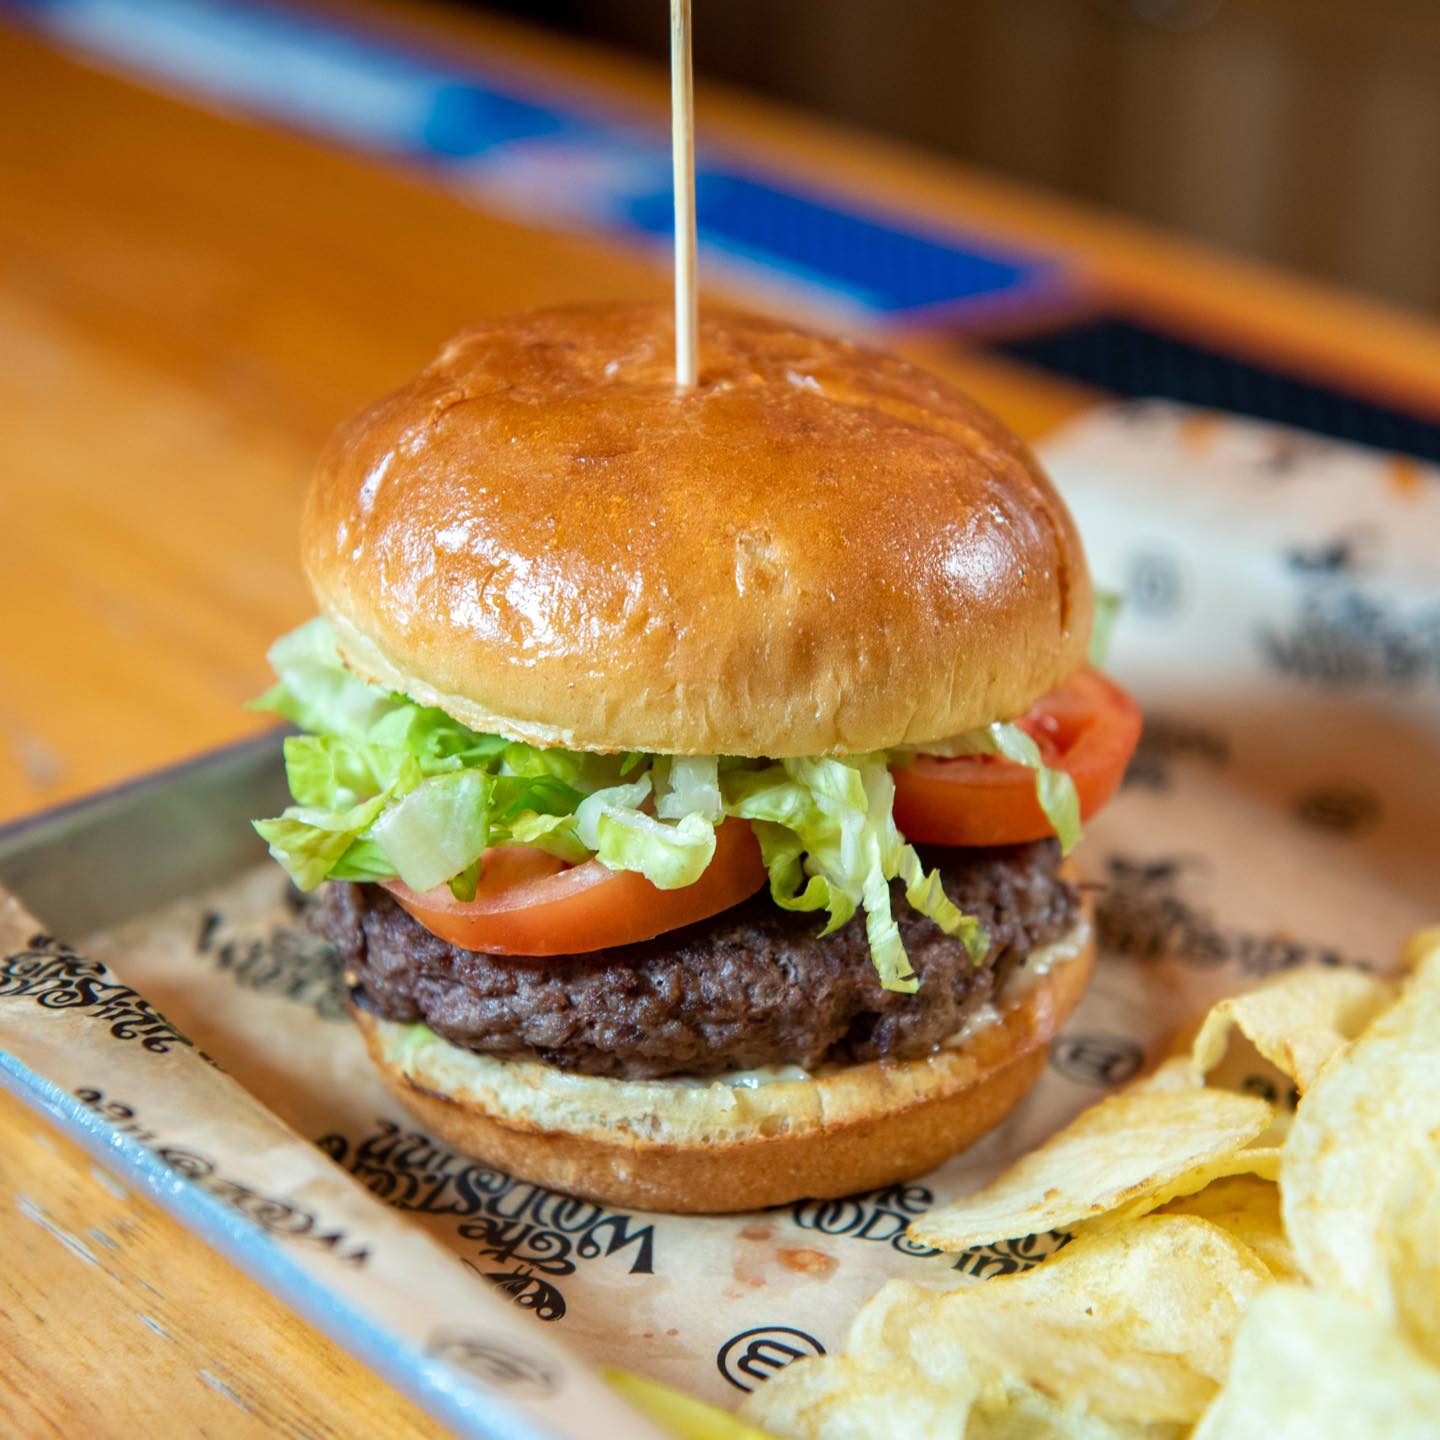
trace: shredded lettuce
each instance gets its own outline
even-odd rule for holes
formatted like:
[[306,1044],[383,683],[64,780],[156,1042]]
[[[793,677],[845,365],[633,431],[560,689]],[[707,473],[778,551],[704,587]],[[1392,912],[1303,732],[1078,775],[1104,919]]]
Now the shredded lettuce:
[[311,733],[287,738],[284,748],[287,776],[295,803],[278,818],[257,822],[256,829],[299,886],[309,890],[326,879],[378,880],[398,877],[419,890],[445,883],[472,895],[482,851],[504,843],[534,844],[575,863],[592,853],[574,835],[574,812],[585,794],[616,779],[618,759],[546,750],[472,731],[435,707],[425,707],[359,679],[343,666],[328,622],[314,620],[276,642],[269,657],[279,682],[254,705],[278,714]]
[[663,819],[679,819],[692,814],[699,815],[712,823],[718,823],[723,815],[723,801],[719,781],[719,762],[717,757],[661,756],[654,759],[651,770],[656,795],[656,813]]
[[1105,664],[1113,637],[1114,627],[1124,606],[1124,595],[1120,592],[1097,587],[1095,594],[1094,614],[1088,653],[1089,664],[1101,669]]
[[510,839],[515,843],[529,845],[550,853],[571,864],[580,863],[589,858],[591,853],[576,836],[574,815],[544,814],[531,810],[522,810],[509,824]]
[[833,933],[864,906],[867,937],[882,984],[889,989],[912,992],[917,985],[890,909],[890,881],[903,880],[908,902],[948,933],[960,937],[977,964],[988,948],[988,935],[975,919],[965,916],[945,896],[936,873],[925,873],[916,853],[900,836],[893,819],[894,786],[883,754],[862,757],[788,759],[756,771],[731,771],[725,783],[727,813],[753,821],[769,874],[771,897],[783,908],[800,911],[825,910],[830,918],[822,934]]
[[673,824],[660,821],[640,811],[602,813],[598,820],[597,857],[610,868],[639,871],[659,889],[678,889],[696,883],[713,858],[716,843],[714,826],[699,815],[688,815]]
[[492,777],[479,770],[461,769],[428,777],[387,806],[371,827],[371,834],[406,885],[420,892],[445,883],[474,864],[487,848],[489,836],[488,811]]
[[331,737],[363,741],[384,718],[403,709],[394,696],[353,676],[339,661],[332,628],[323,618],[316,618],[277,640],[266,655],[279,682],[252,704],[253,708],[275,712],[304,730],[320,732]]
[[281,817],[254,822],[256,830],[302,889],[312,889],[328,877],[343,860],[354,842],[379,815],[387,797],[384,792],[346,809],[328,810],[311,806],[290,806]]
[[1082,837],[1078,795],[1072,778],[1068,772],[1047,767],[1044,763],[1037,744],[1033,737],[1017,725],[997,723],[989,726],[987,731],[1000,755],[1035,771],[1036,793],[1041,808],[1056,833],[1063,854],[1069,854]]
[[[460,899],[473,897],[486,849],[505,844],[535,845],[575,864],[593,856],[612,869],[636,871],[662,889],[695,884],[714,856],[717,826],[731,816],[749,821],[759,842],[774,902],[793,911],[825,912],[827,935],[861,912],[877,970],[886,988],[912,992],[917,986],[892,910],[892,884],[901,885],[909,905],[963,942],[977,965],[989,947],[985,928],[957,908],[894,825],[891,755],[765,760],[710,756],[596,755],[541,748],[470,730],[443,712],[362,681],[344,667],[327,621],[315,620],[277,642],[269,654],[279,682],[255,705],[283,716],[306,733],[285,740],[285,759],[294,805],[254,826],[300,887],[311,890],[325,879],[371,881],[399,878],[419,891],[447,884]],[[1045,769],[1032,739],[1013,725],[996,725],[961,738],[949,753],[998,753],[1036,769],[1040,800],[1067,850],[1078,837],[1078,807],[1068,777]]]
[[649,770],[636,780],[593,793],[580,802],[576,812],[576,832],[582,843],[610,868],[637,871],[660,889],[683,888],[697,881],[713,857],[715,845],[714,821],[701,814],[682,813],[671,823],[654,817],[640,808],[651,794],[653,783]]

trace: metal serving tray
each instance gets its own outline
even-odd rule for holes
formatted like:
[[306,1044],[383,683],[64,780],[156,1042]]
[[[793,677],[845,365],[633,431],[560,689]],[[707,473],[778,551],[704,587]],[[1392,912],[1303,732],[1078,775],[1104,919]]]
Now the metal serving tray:
[[[287,801],[281,751],[284,730],[276,730],[0,827],[0,882],[59,938],[77,940],[229,879],[266,853],[248,822],[252,815],[278,812]],[[538,1420],[535,1413],[434,1353],[417,1348],[322,1282],[251,1218],[189,1179],[104,1114],[0,1046],[0,1083],[49,1119],[117,1175],[154,1200],[220,1252],[458,1434],[492,1440],[558,1440],[581,1433],[573,1427]],[[635,1432],[655,1433],[635,1415]],[[87,876],[83,888],[72,883],[76,872]],[[606,1435],[622,1433],[606,1423]]]
[[[62,937],[73,939],[134,917],[180,896],[219,883],[240,868],[263,859],[266,849],[248,823],[253,815],[277,813],[289,800],[280,753],[285,730],[276,729],[63,805],[0,826],[0,883],[14,892],[30,910]],[[87,876],[84,888],[72,884],[77,871]]]

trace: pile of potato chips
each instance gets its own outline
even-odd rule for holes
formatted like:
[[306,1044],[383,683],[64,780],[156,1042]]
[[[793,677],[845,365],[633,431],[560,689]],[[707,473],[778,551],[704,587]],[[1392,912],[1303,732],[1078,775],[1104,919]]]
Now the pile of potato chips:
[[845,1354],[795,1362],[744,1402],[741,1418],[777,1436],[819,1440],[1054,1438],[1058,1440],[1280,1440],[1440,1436],[1440,929],[1413,941],[1403,983],[1336,968],[1294,971],[1212,1008],[1187,1049],[1141,1081],[1098,1104],[991,1184],[911,1225],[916,1240],[949,1251],[1058,1228],[1075,1237],[1053,1258],[1033,1270],[946,1292],[901,1281],[889,1283],[857,1316]]

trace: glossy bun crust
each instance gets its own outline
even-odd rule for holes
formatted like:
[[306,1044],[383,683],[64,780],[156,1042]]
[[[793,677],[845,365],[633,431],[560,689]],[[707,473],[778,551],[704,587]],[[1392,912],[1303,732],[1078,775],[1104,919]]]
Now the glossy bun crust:
[[1084,661],[1093,591],[1073,519],[1026,448],[987,412],[944,382],[894,357],[746,314],[710,310],[701,315],[699,388],[673,390],[673,326],[666,307],[628,304],[530,312],[463,332],[414,382],[345,423],[324,452],[306,507],[302,543],[309,579],[356,672],[446,711],[477,729],[574,749],[775,756],[858,752],[941,739],[1020,712]]

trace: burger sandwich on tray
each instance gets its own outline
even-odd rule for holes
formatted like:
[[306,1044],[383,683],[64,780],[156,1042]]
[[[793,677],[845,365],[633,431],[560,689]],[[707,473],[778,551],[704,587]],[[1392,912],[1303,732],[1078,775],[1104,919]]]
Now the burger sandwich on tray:
[[738,1210],[877,1187],[924,1171],[994,1127],[1039,1077],[1050,1039],[1082,996],[1092,965],[1091,921],[1066,855],[1118,784],[1141,724],[1134,703],[1086,662],[1095,598],[1072,517],[1027,449],[994,418],[948,384],[895,357],[737,312],[702,313],[696,386],[675,388],[673,320],[659,305],[533,311],[460,334],[414,382],[345,423],[322,456],[302,522],[304,561],[321,615],[272,647],[278,682],[261,703],[299,727],[284,745],[293,806],[256,827],[311,902],[310,922],[337,950],[364,1038],[385,1079],[428,1130],[471,1155],[548,1186],[626,1206],[679,1211]]

